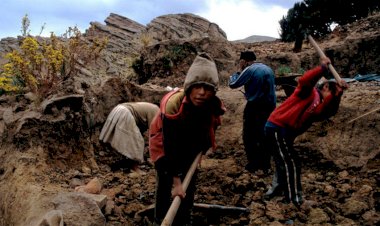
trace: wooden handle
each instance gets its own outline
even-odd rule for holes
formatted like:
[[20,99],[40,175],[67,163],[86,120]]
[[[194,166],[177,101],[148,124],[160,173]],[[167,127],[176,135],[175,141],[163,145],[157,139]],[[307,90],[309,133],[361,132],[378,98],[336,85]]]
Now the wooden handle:
[[[326,57],[326,56],[323,51],[322,51],[318,45],[314,40],[311,35],[308,35],[309,42],[310,42],[317,51],[320,57]],[[331,64],[328,64],[328,67],[329,69],[333,75],[335,79],[338,84],[341,84],[341,79],[339,75],[335,69]]]
[[358,119],[359,119],[365,116],[378,111],[380,110],[380,106],[379,108],[377,108],[368,112],[353,119],[347,122],[347,123],[351,123],[357,120]]
[[[181,202],[181,198],[178,196],[176,196],[173,201],[161,225],[162,226],[170,226],[172,223],[177,212]],[[202,153],[199,153],[196,157],[187,173],[185,178],[183,182],[182,183],[183,189],[185,192],[187,188],[196,169],[202,155]]]
[[194,203],[194,207],[209,209],[221,210],[232,211],[236,211],[249,213],[250,212],[249,208],[239,207],[230,206],[226,206],[215,204],[210,204],[198,203]]

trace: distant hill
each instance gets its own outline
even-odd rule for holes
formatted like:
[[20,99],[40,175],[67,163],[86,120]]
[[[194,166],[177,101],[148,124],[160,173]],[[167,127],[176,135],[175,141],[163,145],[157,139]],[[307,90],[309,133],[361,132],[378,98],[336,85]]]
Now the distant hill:
[[256,42],[271,41],[275,41],[277,38],[267,36],[253,35],[248,37],[247,38],[233,41],[234,42],[239,42],[252,43]]

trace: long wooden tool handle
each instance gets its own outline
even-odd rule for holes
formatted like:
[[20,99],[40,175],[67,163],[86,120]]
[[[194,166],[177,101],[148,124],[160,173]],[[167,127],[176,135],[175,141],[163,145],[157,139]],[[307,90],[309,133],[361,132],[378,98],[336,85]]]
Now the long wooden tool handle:
[[377,108],[368,112],[353,119],[347,122],[347,123],[351,123],[357,120],[358,119],[359,119],[365,116],[378,111],[380,110],[380,106],[379,108]]
[[[172,223],[177,212],[181,202],[181,198],[178,196],[176,196],[173,201],[161,225],[162,226],[170,226]],[[183,189],[185,192],[187,188],[196,169],[202,155],[202,153],[199,153],[196,157],[187,173],[185,178],[183,182],[182,183]]]
[[[326,57],[326,56],[323,51],[322,51],[318,45],[314,40],[311,35],[308,35],[309,42],[310,42],[317,51],[320,57]],[[335,69],[330,63],[328,66],[329,69],[333,75],[335,79],[338,84],[341,84],[341,79],[339,75]]]
[[230,206],[226,206],[214,204],[195,203],[194,203],[194,207],[196,207],[208,209],[226,210],[233,211],[246,212],[250,212],[249,208],[239,207]]

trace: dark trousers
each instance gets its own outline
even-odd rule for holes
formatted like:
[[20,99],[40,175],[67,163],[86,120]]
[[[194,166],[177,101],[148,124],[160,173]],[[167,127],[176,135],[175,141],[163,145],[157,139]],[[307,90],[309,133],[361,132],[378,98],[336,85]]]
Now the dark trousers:
[[266,139],[264,131],[265,124],[268,118],[274,107],[270,107],[252,102],[248,101],[246,105],[244,110],[243,121],[243,140],[245,151],[247,158],[249,167],[253,170],[261,169],[265,170],[270,168],[270,161],[271,155],[270,150],[266,148]]
[[[163,157],[157,161],[155,165],[156,171],[156,191],[155,198],[156,200],[154,214],[154,218],[155,224],[161,225],[162,222],[165,217],[168,210],[172,202],[171,193],[173,185],[173,176],[169,174],[168,167],[168,163],[164,157]],[[175,218],[172,225],[184,225],[190,222],[191,218],[191,210],[193,206],[194,202],[194,196],[196,188],[195,184],[197,177],[197,170],[196,170],[189,184],[187,189],[185,198],[181,200],[181,204],[178,210]],[[187,171],[186,170],[180,180],[183,182],[186,175]],[[188,170],[190,168],[191,164],[186,169]]]
[[283,191],[285,196],[286,201],[299,205],[303,202],[302,198],[301,175],[301,163],[298,155],[295,151],[293,147],[293,143],[296,136],[290,131],[284,128],[278,127],[268,122],[265,128],[267,137],[273,151],[274,161],[275,159],[276,172],[273,179],[272,186],[279,186],[277,187],[273,187],[270,189],[275,190],[279,189]]

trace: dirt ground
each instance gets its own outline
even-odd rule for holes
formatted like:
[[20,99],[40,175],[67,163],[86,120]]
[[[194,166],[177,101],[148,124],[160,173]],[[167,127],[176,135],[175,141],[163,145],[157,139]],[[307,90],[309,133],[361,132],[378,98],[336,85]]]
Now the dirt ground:
[[[224,101],[228,110],[223,119],[223,124],[217,135],[217,139],[220,145],[216,152],[210,153],[205,157],[200,166],[196,203],[216,204],[226,206],[247,208],[248,212],[233,210],[195,208],[194,215],[195,225],[279,225],[288,223],[291,218],[295,225],[373,225],[379,222],[379,182],[380,178],[379,163],[379,111],[350,123],[347,122],[379,105],[379,83],[375,82],[360,83],[356,82],[350,84],[350,89],[345,92],[339,113],[328,122],[317,123],[305,134],[297,140],[295,146],[302,160],[302,181],[305,198],[313,203],[311,208],[298,211],[290,205],[285,205],[281,203],[279,198],[267,201],[261,199],[270,184],[272,175],[253,175],[244,170],[246,160],[241,139],[241,120],[245,101],[239,91],[222,88],[218,94]],[[108,225],[116,225],[120,222],[136,225],[148,225],[152,212],[146,211],[137,218],[133,218],[137,212],[154,203],[154,192],[155,174],[151,164],[147,161],[142,167],[144,174],[138,177],[135,173],[125,173],[117,170],[112,177],[101,177],[112,189],[117,189],[121,192],[115,196],[115,210],[119,211],[107,216],[110,221]],[[280,89],[277,94],[280,100],[287,97]],[[355,156],[355,152],[360,152],[362,156]],[[365,152],[359,151],[366,148]]]
[[[317,123],[304,134],[296,140],[295,146],[302,160],[302,181],[305,198],[314,202],[310,208],[299,211],[290,205],[282,204],[279,197],[269,201],[262,200],[262,196],[270,184],[272,175],[253,175],[243,169],[246,162],[241,139],[242,115],[245,101],[240,90],[232,90],[227,87],[221,87],[218,94],[225,104],[228,110],[223,117],[223,123],[217,133],[218,149],[204,157],[199,169],[198,185],[195,202],[201,204],[209,204],[245,208],[244,210],[226,210],[198,207],[194,209],[194,225],[281,225],[285,223],[299,225],[375,225],[379,222],[380,192],[379,188],[380,178],[379,157],[380,111],[374,112],[352,122],[349,121],[379,106],[380,86],[379,82],[350,82],[350,87],[344,94],[339,112],[331,120]],[[94,131],[90,137],[86,138],[89,142],[79,141],[74,137],[63,137],[77,143],[77,149],[68,150],[64,142],[54,144],[54,150],[34,145],[23,151],[16,151],[17,147],[2,148],[0,154],[0,179],[4,182],[0,188],[4,198],[1,202],[1,213],[4,226],[8,221],[18,225],[15,216],[21,211],[26,210],[28,214],[19,220],[33,219],[33,215],[43,214],[47,207],[38,205],[58,192],[74,192],[76,186],[85,184],[97,177],[103,186],[100,194],[107,195],[107,202],[101,209],[107,225],[150,225],[152,212],[149,208],[154,202],[155,172],[146,152],[146,162],[141,165],[142,174],[131,172],[126,165],[115,164],[116,159],[121,159],[113,150],[97,142],[99,131]],[[284,91],[280,88],[277,92],[279,105],[286,97]],[[94,147],[87,143],[97,143]],[[55,134],[51,129],[48,133]]]
[[[28,95],[0,96],[0,136],[2,140],[0,147],[0,226],[11,225],[58,225],[59,219],[67,225],[151,225],[155,186],[155,172],[146,149],[144,164],[139,165],[143,173],[131,172],[123,157],[106,145],[99,142],[99,133],[107,115],[117,103],[129,101],[145,101],[157,103],[165,92],[165,84],[172,80],[183,82],[181,78],[153,78],[146,84],[141,85],[125,82],[117,77],[103,78],[86,74],[63,84],[63,93],[36,105]],[[199,171],[193,216],[195,225],[377,225],[380,221],[380,135],[380,110],[372,111],[380,107],[380,82],[352,82],[344,94],[338,113],[329,120],[316,123],[305,133],[296,139],[295,145],[302,162],[302,182],[304,197],[311,205],[300,210],[281,202],[281,197],[266,201],[261,198],[271,183],[271,173],[267,175],[252,174],[244,170],[246,159],[241,138],[242,128],[242,113],[246,103],[240,90],[232,90],[225,85],[225,78],[217,94],[225,104],[227,111],[222,120],[222,125],[216,133],[218,149],[204,156]],[[363,51],[380,46],[370,44],[379,39],[378,28],[379,15],[359,25],[360,29],[345,28],[341,31],[351,35],[335,33],[323,46],[333,51],[336,65],[351,77],[361,66],[374,70],[380,58],[374,53],[354,58],[355,43],[349,46],[343,45],[347,39],[358,40]],[[315,52],[302,54],[291,53],[291,44],[270,42],[251,45],[259,57],[272,63],[272,67],[277,68],[281,65],[289,63],[307,68],[314,62]],[[201,44],[216,52],[225,47],[225,58],[218,58],[218,65],[222,67],[221,76],[227,76],[233,65],[232,55],[228,55],[237,47],[223,43],[216,45]],[[96,197],[89,198],[74,189],[87,184],[95,178]],[[286,99],[285,91],[279,86],[277,91],[278,105]],[[357,68],[347,66],[347,60],[355,59]],[[186,61],[177,68],[184,69]],[[206,208],[201,204],[208,204],[213,208]],[[359,30],[367,32],[354,33]],[[309,52],[311,47],[305,47]]]

